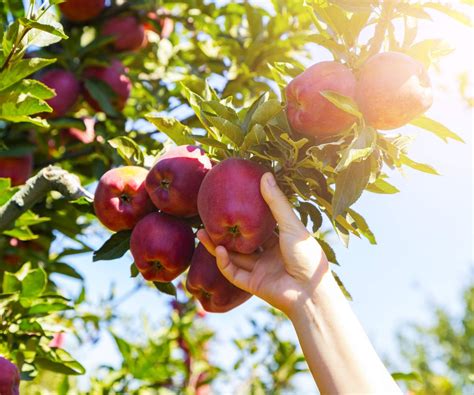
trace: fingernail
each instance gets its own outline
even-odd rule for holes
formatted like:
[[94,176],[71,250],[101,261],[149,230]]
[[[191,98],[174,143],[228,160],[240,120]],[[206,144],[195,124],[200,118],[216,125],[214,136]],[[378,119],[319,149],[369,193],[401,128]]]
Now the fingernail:
[[267,185],[271,188],[275,187],[276,186],[276,182],[274,176],[270,173],[266,173],[266,179]]

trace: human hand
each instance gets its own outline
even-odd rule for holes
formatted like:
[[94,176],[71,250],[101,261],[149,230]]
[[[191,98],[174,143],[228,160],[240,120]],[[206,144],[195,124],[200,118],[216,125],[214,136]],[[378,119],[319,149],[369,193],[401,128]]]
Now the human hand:
[[217,265],[225,277],[232,283],[238,287],[261,298],[282,311],[290,317],[300,304],[313,295],[316,289],[323,278],[329,272],[327,259],[319,244],[310,234],[295,214],[292,207],[279,187],[271,173],[265,173],[261,179],[260,188],[262,195],[278,224],[279,236],[273,235],[262,247],[261,251],[248,255],[226,251],[225,247],[215,245],[205,230],[200,230],[197,235],[208,251],[216,257]]

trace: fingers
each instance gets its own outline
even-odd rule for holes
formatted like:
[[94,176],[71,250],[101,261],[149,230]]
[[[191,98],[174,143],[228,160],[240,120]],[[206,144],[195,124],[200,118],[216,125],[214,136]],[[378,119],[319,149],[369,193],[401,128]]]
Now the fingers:
[[307,233],[306,229],[294,212],[292,207],[285,196],[276,183],[274,176],[270,173],[265,173],[261,179],[260,187],[262,195],[269,207],[275,219],[279,226],[280,230],[292,233],[298,233],[302,232]]
[[[244,254],[234,253],[230,252],[230,258],[235,265],[250,272],[254,267],[256,262],[259,257],[259,254]],[[202,229],[198,231],[197,236],[198,238],[205,247],[210,254],[216,256],[216,247],[205,230]]]
[[269,239],[265,242],[262,244],[262,248],[264,251],[270,249],[275,246],[278,242],[279,240],[278,235],[274,232],[273,232]]
[[245,291],[250,292],[249,288],[251,277],[251,273],[248,271],[239,267],[233,263],[226,249],[222,246],[218,246],[215,251],[216,251],[216,261],[219,269],[225,278],[230,282],[239,288]]
[[205,230],[201,229],[197,231],[197,236],[201,243],[204,245],[208,252],[214,256],[216,255],[215,250],[216,247]]

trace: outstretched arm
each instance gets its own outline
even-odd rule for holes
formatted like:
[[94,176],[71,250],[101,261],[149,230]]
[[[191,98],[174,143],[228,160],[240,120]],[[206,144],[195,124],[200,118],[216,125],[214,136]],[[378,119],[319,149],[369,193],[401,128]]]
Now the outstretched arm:
[[377,355],[364,331],[334,279],[328,268],[328,262],[320,246],[298,219],[291,206],[270,173],[266,173],[261,179],[261,192],[279,226],[279,237],[273,237],[263,247],[261,252],[250,255],[245,255],[229,252],[223,247],[214,245],[204,230],[198,231],[198,237],[210,252],[215,255],[220,270],[226,278],[240,288],[262,298],[285,313],[293,323],[311,372],[321,392],[327,394],[400,394],[401,392]]

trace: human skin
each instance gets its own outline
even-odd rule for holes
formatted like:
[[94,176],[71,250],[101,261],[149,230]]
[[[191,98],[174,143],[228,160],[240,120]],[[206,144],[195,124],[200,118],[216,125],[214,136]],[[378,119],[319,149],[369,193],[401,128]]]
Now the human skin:
[[5,358],[0,355],[0,395],[19,395],[19,389],[20,377],[19,372],[17,366]]
[[405,54],[394,52],[386,52],[374,55],[366,61],[359,71],[356,96],[357,103],[367,123],[377,129],[385,130],[398,128],[406,124],[429,109],[433,100],[432,88],[428,74],[422,63]]
[[354,74],[347,66],[335,61],[326,61],[315,64],[293,79],[286,88],[287,110],[287,118],[292,128],[297,132],[308,136],[321,137],[331,136],[349,128],[357,120],[354,116],[338,108],[320,94],[324,91],[332,91],[351,98],[355,98],[356,82]]
[[95,213],[100,222],[109,229],[116,232],[133,228],[139,220],[149,213],[155,210],[154,206],[149,198],[145,188],[145,179],[148,172],[145,168],[134,166],[126,166],[118,168],[112,169],[107,172],[100,178],[99,183],[94,196],[94,205]]
[[162,156],[158,160],[149,173],[146,179],[146,188],[149,195],[155,206],[164,212],[180,217],[190,217],[198,214],[197,201],[199,189],[206,174],[212,167],[212,163],[203,150],[194,146],[184,145],[172,148]]
[[145,46],[147,42],[144,27],[137,18],[131,15],[124,16],[118,16],[107,20],[102,27],[101,32],[103,36],[114,36],[115,38],[112,44],[115,50],[120,51],[132,51],[137,50]]
[[46,72],[41,76],[40,81],[42,82],[50,88],[55,90],[56,96],[45,101],[54,109],[51,113],[45,113],[44,115],[49,118],[58,118],[64,116],[73,106],[79,98],[81,88],[79,80],[75,76],[74,74],[69,71],[60,69],[54,69]]
[[198,299],[205,310],[209,312],[221,313],[229,311],[248,300],[252,295],[240,289],[228,281],[221,273],[217,266],[215,257],[209,253],[203,245],[199,244],[194,252],[187,278],[186,285],[187,290]]
[[198,196],[198,210],[204,226],[214,243],[226,246],[229,250],[248,254],[252,253],[270,237],[275,227],[275,221],[267,205],[261,195],[259,186],[261,176],[266,172],[265,168],[254,162],[242,159],[230,158],[219,163],[209,171],[201,185]]
[[188,268],[194,251],[194,234],[191,227],[183,221],[179,219],[163,213],[159,213],[155,212],[148,215],[138,222],[132,233],[130,241],[130,250],[134,258],[136,266],[144,278],[149,281],[168,282],[173,280]]
[[294,326],[307,362],[321,394],[401,394],[401,392],[377,355],[363,329],[338,286],[329,268],[328,261],[320,246],[298,219],[287,199],[277,185],[273,176],[268,172],[261,178],[261,192],[278,224],[279,236],[275,236],[264,245],[262,251],[249,255],[240,254],[227,251],[224,247],[215,245],[205,230],[198,231],[198,237],[210,253],[216,256],[217,264],[223,275],[236,286],[263,299],[286,314]]
[[[85,78],[101,80],[110,86],[116,97],[111,98],[112,105],[119,111],[123,110],[130,94],[131,88],[131,81],[125,74],[125,69],[121,62],[115,59],[111,63],[109,67],[101,67],[95,66],[86,68],[83,74]],[[103,111],[98,103],[89,93],[86,88],[84,92],[84,97],[91,107],[97,111]]]
[[12,186],[23,185],[31,175],[33,170],[33,156],[30,154],[22,156],[14,157],[0,157],[0,178],[10,178]]
[[76,22],[84,22],[92,19],[98,16],[102,10],[105,6],[105,0],[68,0],[63,3],[59,4],[59,8],[64,16],[71,21]]

